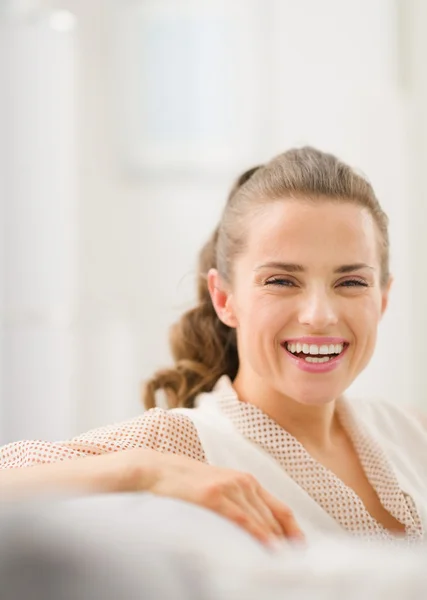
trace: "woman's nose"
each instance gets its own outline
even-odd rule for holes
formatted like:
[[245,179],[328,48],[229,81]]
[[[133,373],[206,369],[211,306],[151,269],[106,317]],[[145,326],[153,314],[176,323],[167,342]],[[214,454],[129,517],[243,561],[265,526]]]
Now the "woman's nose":
[[333,299],[325,292],[314,291],[312,293],[308,293],[302,300],[299,312],[299,321],[301,325],[307,326],[316,331],[325,330],[338,322],[336,307],[335,308]]

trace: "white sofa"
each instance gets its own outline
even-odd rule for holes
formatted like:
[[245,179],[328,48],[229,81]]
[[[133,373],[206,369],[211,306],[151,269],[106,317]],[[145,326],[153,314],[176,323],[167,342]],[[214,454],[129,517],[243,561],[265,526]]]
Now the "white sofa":
[[0,505],[0,600],[77,600],[84,599],[117,600],[283,600],[312,599],[321,600],[425,600],[427,596],[427,550],[423,548],[389,547],[357,543],[352,539],[323,541],[306,548],[285,544],[274,552],[263,547],[237,526],[209,511],[181,502],[140,493],[71,498],[51,498],[14,505]]

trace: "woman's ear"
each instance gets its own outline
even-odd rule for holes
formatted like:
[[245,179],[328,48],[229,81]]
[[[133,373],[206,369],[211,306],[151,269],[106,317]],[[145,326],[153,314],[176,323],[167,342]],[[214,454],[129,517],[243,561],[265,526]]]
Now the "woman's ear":
[[208,273],[207,280],[208,288],[213,306],[219,319],[227,326],[233,328],[237,328],[237,322],[234,311],[233,302],[233,295],[223,283],[217,270],[215,269],[210,269]]
[[381,316],[383,316],[386,311],[388,305],[389,299],[390,290],[394,280],[392,276],[391,277],[390,275],[389,280],[382,290],[382,299],[381,312]]

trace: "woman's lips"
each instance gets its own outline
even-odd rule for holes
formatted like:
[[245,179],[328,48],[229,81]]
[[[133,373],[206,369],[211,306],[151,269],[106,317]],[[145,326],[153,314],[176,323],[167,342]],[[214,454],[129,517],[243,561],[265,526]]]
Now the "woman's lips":
[[302,337],[291,338],[284,340],[283,344],[290,343],[294,343],[322,345],[324,344],[328,345],[333,344],[348,344],[348,342],[345,338],[333,336],[300,336]]
[[[325,362],[309,362],[305,360],[305,357],[298,357],[291,353],[286,347],[286,343],[302,343],[309,344],[309,340],[313,340],[313,338],[296,338],[296,341],[292,341],[288,340],[281,344],[287,356],[293,363],[299,369],[309,373],[316,373],[320,374],[329,372],[339,367],[348,349],[349,345],[346,341],[341,338],[317,338],[319,341],[315,344],[321,345],[320,339],[325,344],[345,344],[342,352]],[[319,355],[306,355],[315,358],[320,358],[323,356],[318,354]],[[337,341],[328,341],[330,340],[339,340]],[[311,345],[315,342],[311,341]]]

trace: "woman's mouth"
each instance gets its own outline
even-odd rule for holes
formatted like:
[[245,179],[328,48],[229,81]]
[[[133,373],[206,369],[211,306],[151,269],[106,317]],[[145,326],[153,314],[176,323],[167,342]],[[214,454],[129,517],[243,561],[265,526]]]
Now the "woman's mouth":
[[284,342],[281,344],[288,356],[292,358],[295,365],[306,371],[313,372],[323,372],[331,370],[339,364],[349,346],[347,342],[341,341],[337,343],[322,343],[318,344],[292,341],[290,342]]

